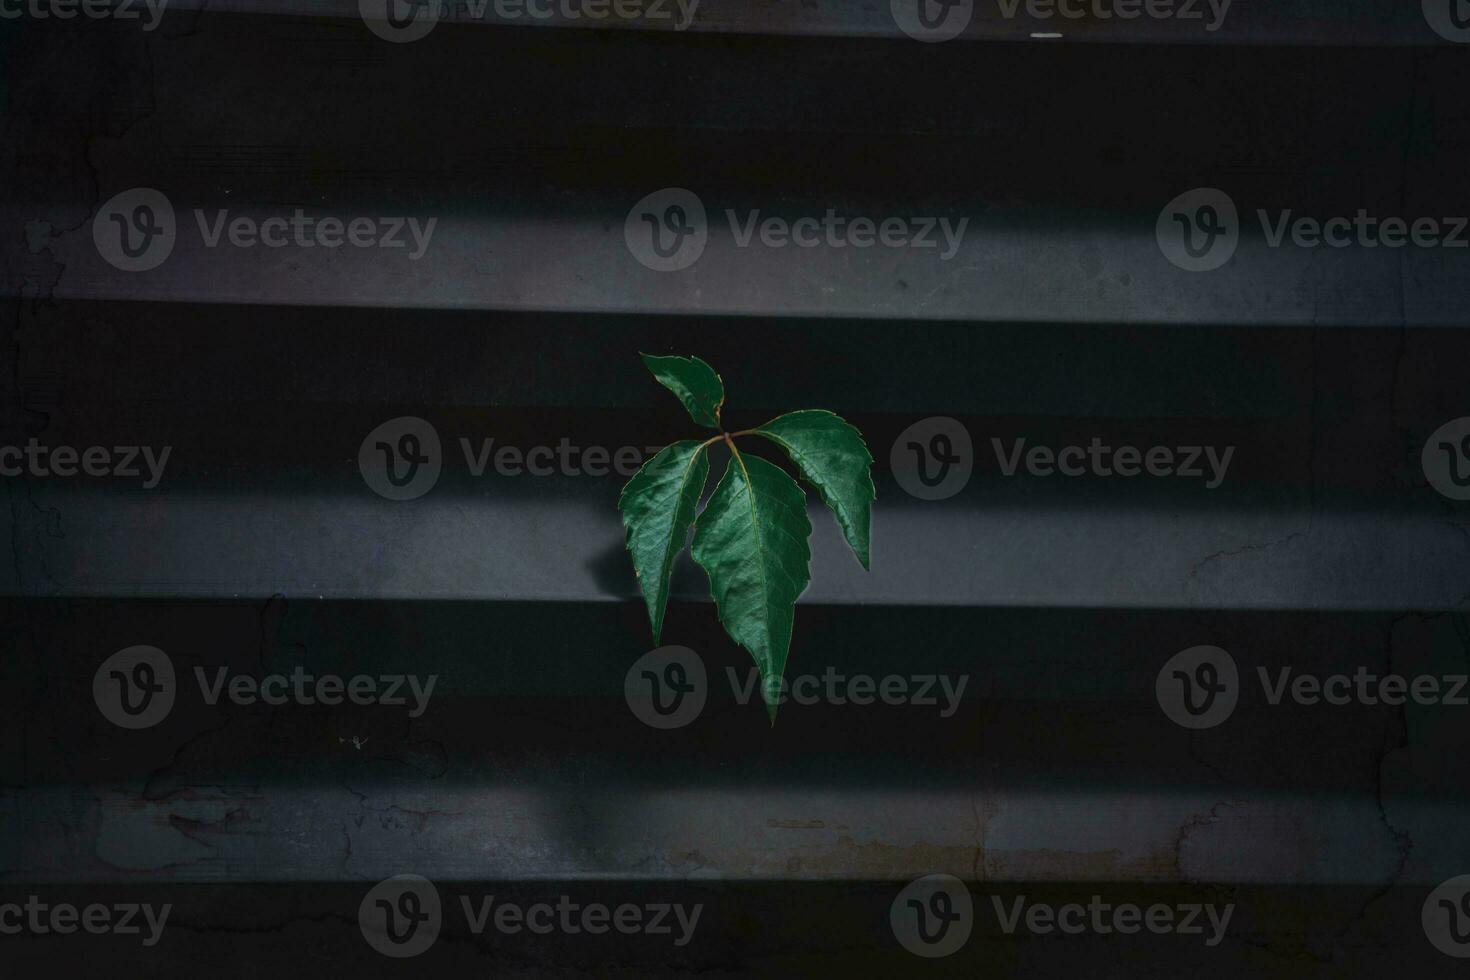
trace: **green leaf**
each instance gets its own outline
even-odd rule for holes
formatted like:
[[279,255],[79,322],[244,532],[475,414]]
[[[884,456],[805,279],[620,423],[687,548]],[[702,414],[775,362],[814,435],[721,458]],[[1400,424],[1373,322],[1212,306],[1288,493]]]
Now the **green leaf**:
[[682,550],[709,472],[708,459],[703,444],[685,439],[665,447],[637,472],[623,489],[619,502],[626,533],[626,543],[650,614],[655,646],[659,643],[669,590],[670,576],[675,557]]
[[809,524],[803,491],[789,475],[770,462],[748,454],[736,453],[698,520],[692,548],[693,557],[708,573],[719,616],[729,636],[753,656],[762,677],[762,689],[772,723],[776,715],[775,686],[784,674],[792,632],[795,602],[810,580]]
[[716,429],[720,429],[720,410],[725,399],[723,384],[718,374],[706,363],[696,357],[660,356],[641,354],[642,360],[658,381],[679,397],[695,422],[700,425]]
[[754,433],[776,442],[785,450],[804,478],[818,489],[824,501],[836,517],[847,541],[864,568],[869,569],[871,506],[876,494],[870,471],[873,459],[859,431],[834,413],[822,410],[806,410],[785,414],[755,429]]

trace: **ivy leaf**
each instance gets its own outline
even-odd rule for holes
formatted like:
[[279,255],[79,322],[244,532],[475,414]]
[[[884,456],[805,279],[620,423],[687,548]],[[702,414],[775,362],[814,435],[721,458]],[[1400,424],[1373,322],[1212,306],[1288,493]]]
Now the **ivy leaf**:
[[751,654],[759,669],[768,712],[773,724],[776,713],[775,686],[784,674],[793,627],[794,603],[810,581],[810,523],[805,510],[805,494],[792,478],[775,465],[761,458],[736,452],[697,522],[692,549],[693,557],[707,572],[720,619],[730,637]]
[[660,356],[641,354],[642,360],[658,381],[679,397],[696,424],[719,430],[720,426],[720,411],[725,399],[725,394],[722,381],[713,368],[697,357]]
[[682,550],[709,472],[708,458],[703,443],[685,439],[665,447],[637,472],[623,489],[619,502],[626,533],[625,543],[630,553],[651,620],[655,646],[659,641],[668,597],[671,572],[675,557]]
[[865,570],[869,568],[871,506],[876,494],[870,471],[873,459],[859,431],[836,414],[822,410],[806,410],[784,414],[752,431],[774,442],[785,450],[804,478],[818,489],[824,501],[836,517],[847,541]]

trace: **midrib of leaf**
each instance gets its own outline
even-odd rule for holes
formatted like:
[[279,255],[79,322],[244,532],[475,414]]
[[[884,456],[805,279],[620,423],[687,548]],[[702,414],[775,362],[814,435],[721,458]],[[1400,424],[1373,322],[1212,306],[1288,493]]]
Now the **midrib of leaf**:
[[810,456],[802,452],[796,447],[776,434],[767,430],[757,429],[752,432],[776,443],[784,449],[794,458],[802,460],[809,460]]
[[754,483],[745,464],[742,456],[730,436],[726,434],[725,439],[735,461],[740,468],[746,482],[755,540],[758,553],[757,562],[761,584],[762,604],[765,610],[765,621],[763,625],[767,641],[771,639],[769,630],[772,618],[771,599],[771,591],[768,585],[766,573],[764,539],[760,532],[763,527],[756,504]]
[[[794,459],[807,460],[811,458],[808,454],[803,453],[788,442],[767,431],[758,429],[752,431],[756,434],[769,439],[785,449]],[[827,495],[825,487],[817,486],[825,501]],[[834,506],[834,514],[837,511]]]
[[[677,497],[675,503],[675,511],[676,515],[683,502],[692,471],[706,450],[703,445],[691,454],[682,475]],[[664,556],[664,567],[666,571],[671,571],[673,562],[677,554],[684,549],[685,540],[681,540],[678,536],[670,533]],[[686,527],[684,539],[688,538],[688,531]]]
[[[804,452],[774,431],[762,426],[736,433],[757,435],[778,445],[786,451],[803,475],[817,490],[836,518],[844,534],[856,553],[858,548],[851,540],[856,522],[850,520],[839,496],[825,483],[807,476],[807,470],[820,470],[813,455]],[[857,556],[866,570],[869,564],[859,552]],[[872,483],[870,475],[867,481],[870,494],[872,493]],[[844,420],[829,412],[832,417],[845,424]],[[859,432],[859,443],[866,449]],[[778,422],[787,416],[782,416],[772,422]],[[871,452],[868,456],[871,465]]]

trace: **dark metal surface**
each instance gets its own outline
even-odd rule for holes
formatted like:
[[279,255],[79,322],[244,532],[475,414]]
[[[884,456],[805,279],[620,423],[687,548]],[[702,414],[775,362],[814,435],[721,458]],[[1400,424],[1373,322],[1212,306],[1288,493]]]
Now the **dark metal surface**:
[[[925,46],[896,32],[887,4],[704,3],[690,30],[549,30],[453,23],[409,45],[380,41],[349,4],[172,6],[154,32],[121,22],[0,22],[0,283],[5,287],[0,447],[166,447],[161,477],[4,476],[0,618],[0,901],[161,901],[177,907],[159,951],[107,937],[0,934],[0,977],[46,975],[70,964],[140,975],[430,974],[976,972],[1142,976],[1457,975],[1421,921],[1430,888],[1470,870],[1464,827],[1466,706],[1273,702],[1262,675],[1467,674],[1467,507],[1431,480],[1422,455],[1446,423],[1470,414],[1464,382],[1469,249],[1271,246],[1253,215],[1436,217],[1470,213],[1466,49],[1438,39],[1419,4],[1237,3],[1220,32],[1090,21],[1054,41],[982,7],[960,41]],[[787,703],[774,726],[741,690],[750,661],[721,631],[697,567],[679,566],[663,641],[694,648],[708,672],[708,704],[684,729],[656,731],[624,699],[629,669],[652,645],[615,511],[623,475],[474,473],[461,444],[647,451],[692,429],[636,352],[699,353],[724,375],[732,427],[800,407],[830,407],[860,426],[875,453],[874,571],[862,572],[814,498],[813,581],[797,610],[791,674],[964,678],[956,704]],[[706,921],[687,949],[636,937],[475,935],[456,917],[426,957],[404,964],[370,950],[356,920],[367,889],[402,872],[428,876],[452,911],[467,896],[706,902]],[[1235,902],[1237,919],[1218,949],[1182,937],[1006,934],[990,907],[1017,894],[1044,901]],[[725,212],[969,218],[956,253],[738,245]],[[990,440],[1233,449],[1223,480],[1004,475]],[[216,217],[417,216],[437,223],[421,260],[389,249],[207,246],[193,211]],[[297,670],[335,676],[434,675],[431,706],[209,703],[195,670],[256,680]],[[960,956],[929,962],[903,952],[887,917],[906,881],[940,872],[963,879],[977,903],[976,933]],[[112,195],[145,185],[164,191],[180,218],[174,252],[152,271],[121,272],[97,248],[92,223]],[[1172,197],[1199,186],[1225,189],[1242,216],[1239,248],[1219,270],[1191,273],[1171,263],[1155,230]],[[648,269],[624,240],[634,202],[666,186],[695,189],[711,217],[704,255],[677,273]],[[1228,650],[1245,683],[1228,722],[1190,731],[1167,718],[1155,684],[1173,654],[1203,644]],[[107,718],[94,687],[105,659],[135,644],[163,650],[185,682],[166,720],[126,732]],[[421,498],[384,500],[358,465],[369,432],[404,415],[425,419],[440,435],[442,474]],[[919,500],[897,473],[911,425],[943,415],[975,441],[975,474],[953,497]]]

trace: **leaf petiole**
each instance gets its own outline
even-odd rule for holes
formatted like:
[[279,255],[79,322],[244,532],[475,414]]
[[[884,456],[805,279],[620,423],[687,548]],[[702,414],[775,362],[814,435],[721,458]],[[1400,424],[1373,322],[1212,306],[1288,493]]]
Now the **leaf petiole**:
[[738,452],[736,451],[732,440],[737,437],[755,434],[756,429],[746,429],[731,433],[723,432],[702,442],[699,448],[705,448],[716,442],[723,441],[731,448],[732,452]]

